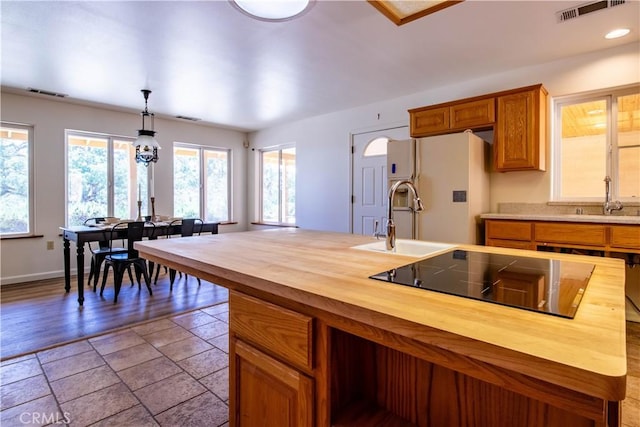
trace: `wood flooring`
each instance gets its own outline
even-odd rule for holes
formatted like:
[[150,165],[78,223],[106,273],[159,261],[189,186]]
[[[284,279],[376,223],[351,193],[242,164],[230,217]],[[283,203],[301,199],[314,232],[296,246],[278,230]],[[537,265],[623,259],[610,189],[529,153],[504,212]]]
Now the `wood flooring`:
[[66,342],[98,335],[105,332],[162,317],[209,306],[229,300],[227,289],[202,280],[200,287],[195,277],[176,276],[172,292],[169,291],[169,275],[161,273],[156,285],[152,285],[152,297],[143,283],[139,291],[137,284],[131,287],[126,275],[116,304],[113,303],[114,293],[113,281],[108,280],[103,297],[99,295],[99,284],[96,294],[89,285],[85,287],[84,295],[85,299],[83,307],[79,306],[77,300],[77,278],[72,276],[72,287],[69,293],[64,292],[64,278],[46,280],[5,286],[0,287],[0,360],[43,349]]

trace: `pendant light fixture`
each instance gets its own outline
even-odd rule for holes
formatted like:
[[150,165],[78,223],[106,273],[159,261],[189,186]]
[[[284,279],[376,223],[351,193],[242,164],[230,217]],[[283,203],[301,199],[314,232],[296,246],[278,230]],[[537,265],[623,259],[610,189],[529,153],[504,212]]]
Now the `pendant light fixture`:
[[[155,138],[154,123],[154,114],[148,112],[147,104],[149,95],[151,91],[147,89],[140,90],[143,94],[145,102],[145,109],[141,112],[142,120],[142,129],[138,130],[138,138],[133,143],[136,150],[136,162],[142,163],[147,167],[151,162],[156,163],[158,160],[158,149],[161,148]],[[145,124],[145,120],[149,121],[150,129],[146,129]]]

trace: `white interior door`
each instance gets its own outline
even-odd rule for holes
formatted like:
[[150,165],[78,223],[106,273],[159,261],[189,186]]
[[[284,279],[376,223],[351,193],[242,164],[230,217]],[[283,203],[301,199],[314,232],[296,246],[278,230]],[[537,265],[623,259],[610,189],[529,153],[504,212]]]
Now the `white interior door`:
[[384,233],[387,215],[387,172],[386,139],[409,139],[409,131],[407,126],[386,129],[353,135],[352,146],[352,154],[352,233],[357,234],[373,234],[375,221],[379,222],[378,232]]

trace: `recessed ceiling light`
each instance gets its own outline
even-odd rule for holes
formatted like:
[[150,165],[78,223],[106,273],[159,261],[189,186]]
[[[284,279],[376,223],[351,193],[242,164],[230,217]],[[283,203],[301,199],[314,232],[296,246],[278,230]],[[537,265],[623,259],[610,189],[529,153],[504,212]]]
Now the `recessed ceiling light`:
[[629,34],[630,30],[625,28],[620,28],[622,29],[616,29],[611,31],[605,35],[606,40],[607,39],[613,39],[625,36],[625,35]]
[[230,3],[242,12],[255,19],[274,22],[286,21],[297,17],[307,12],[312,6],[315,0],[230,0]]

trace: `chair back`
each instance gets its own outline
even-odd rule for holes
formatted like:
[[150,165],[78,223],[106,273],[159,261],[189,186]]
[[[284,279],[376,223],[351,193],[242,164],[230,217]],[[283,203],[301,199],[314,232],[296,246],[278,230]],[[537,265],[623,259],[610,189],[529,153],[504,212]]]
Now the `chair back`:
[[[134,242],[138,241],[142,241],[145,230],[145,221],[137,221],[135,222],[121,222],[116,224],[111,228],[110,235],[110,244],[117,238],[120,230],[126,225],[127,231],[127,242],[128,258],[138,258],[139,254],[137,250],[134,249]],[[150,235],[153,235],[155,231],[155,224],[151,223],[147,226],[152,228]]]
[[201,221],[199,218],[188,218],[184,219],[171,221],[167,229],[167,237],[171,237],[173,227],[180,225],[181,237],[189,237],[195,234],[199,235],[200,233],[201,225],[197,227],[198,220],[201,224]]
[[204,222],[202,219],[198,218],[195,219],[194,234],[201,235],[204,223]]
[[184,237],[194,236],[195,226],[195,219],[191,218],[187,219],[183,219],[182,221],[181,230],[181,236]]

